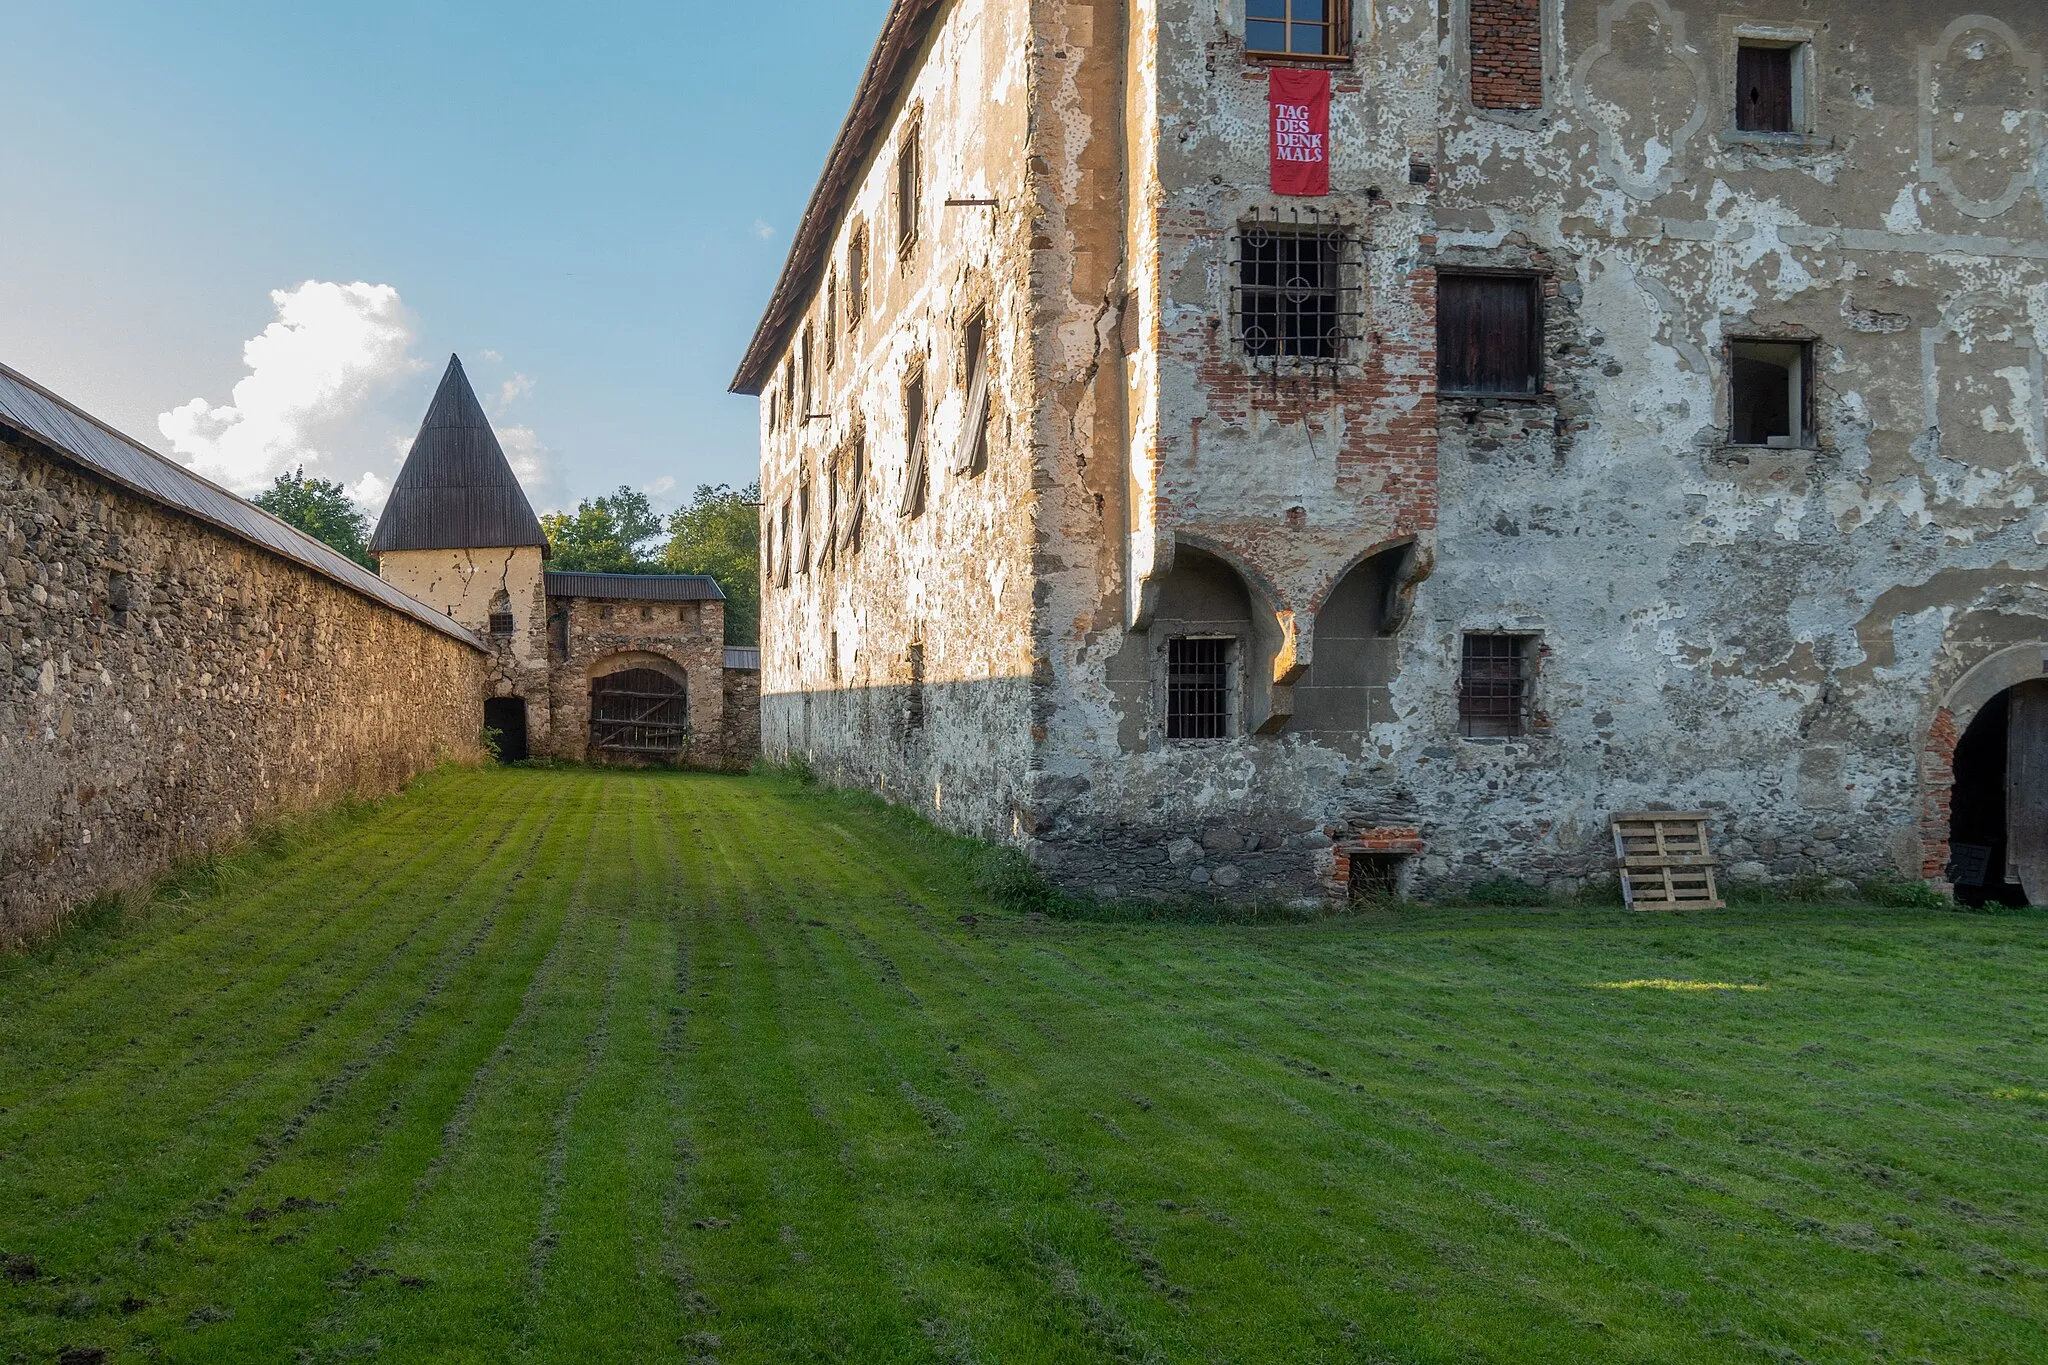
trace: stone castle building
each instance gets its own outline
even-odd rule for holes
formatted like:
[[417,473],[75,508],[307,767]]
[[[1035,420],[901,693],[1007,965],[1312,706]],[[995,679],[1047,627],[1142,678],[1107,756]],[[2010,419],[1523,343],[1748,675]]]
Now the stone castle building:
[[1331,895],[1391,881],[1423,889],[1509,874],[1566,888],[1611,867],[1610,814],[1656,807],[1707,811],[1739,876],[1890,872],[1957,882],[1970,897],[2048,898],[2048,123],[2043,109],[2048,10],[2036,0],[896,0],[734,387],[762,399],[764,747],[1024,849],[1055,878],[1107,894]]
[[725,646],[724,593],[711,577],[548,571],[549,543],[457,358],[453,356],[390,495],[370,545],[383,579],[483,637],[493,657],[484,716],[507,758],[542,756],[594,762],[686,762],[694,766],[746,768],[754,759],[758,742],[758,650]]

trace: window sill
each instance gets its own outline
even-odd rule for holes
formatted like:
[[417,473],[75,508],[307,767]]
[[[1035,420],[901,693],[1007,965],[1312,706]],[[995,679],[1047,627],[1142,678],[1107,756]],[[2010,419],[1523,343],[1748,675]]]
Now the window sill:
[[1243,55],[1247,65],[1264,68],[1293,66],[1319,68],[1352,66],[1355,60],[1351,54],[1327,55],[1296,53],[1268,53],[1247,50]]
[[1816,455],[1823,452],[1823,447],[1817,444],[1783,445],[1764,445],[1728,442],[1723,442],[1716,447],[1717,453],[1726,456],[1752,456],[1758,454],[1785,457],[1803,455]]
[[1547,390],[1536,393],[1518,393],[1447,390],[1439,389],[1437,395],[1440,401],[1514,403],[1541,406],[1554,406],[1557,400],[1555,392]]
[[1720,144],[1726,148],[1792,156],[1820,154],[1837,150],[1834,138],[1794,132],[1724,130],[1719,136]]

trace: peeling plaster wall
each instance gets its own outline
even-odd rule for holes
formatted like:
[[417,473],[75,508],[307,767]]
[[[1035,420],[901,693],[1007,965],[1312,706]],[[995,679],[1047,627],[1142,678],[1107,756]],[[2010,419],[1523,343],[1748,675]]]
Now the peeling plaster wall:
[[[1970,11],[1885,0],[1822,0],[1782,10],[1728,0],[1542,0],[1541,108],[1474,107],[1468,1],[1356,0],[1353,60],[1334,69],[1332,197],[1314,203],[1361,242],[1365,318],[1335,377],[1262,374],[1232,338],[1233,230],[1247,215],[1291,206],[1266,194],[1265,68],[1244,60],[1237,0],[965,0],[950,10],[908,103],[923,101],[934,199],[975,177],[1005,204],[992,219],[946,217],[905,272],[891,262],[825,421],[763,433],[769,515],[864,412],[873,474],[862,562],[768,592],[767,748],[916,800],[957,827],[1013,837],[1061,881],[1120,894],[1337,895],[1350,850],[1408,854],[1407,884],[1422,891],[1507,873],[1565,888],[1608,873],[1612,811],[1658,805],[1713,811],[1721,850],[1745,877],[1896,871],[1938,877],[1945,858],[1946,755],[1981,701],[1960,680],[2048,640],[2047,219],[2043,71],[2048,15],[2032,0],[1974,0]],[[946,330],[979,282],[997,302],[1003,442],[982,484],[949,483],[935,422],[933,513],[900,523],[901,382],[910,353],[945,368]],[[1239,735],[1192,745],[1159,740],[1159,601],[1189,549],[1232,565],[1252,602]],[[1513,402],[1437,396],[1434,310],[1438,267],[1526,270],[1544,281],[1544,392]],[[1372,704],[1351,733],[1293,726],[1294,687],[1316,685],[1316,617],[1348,572],[1391,565]],[[1731,446],[1728,341],[1760,337],[1810,342],[1815,355],[1812,449]],[[1468,630],[1540,635],[1530,734],[1510,741],[1458,737],[1458,658]],[[1736,46],[1743,38],[1797,44],[1798,129],[1761,137],[1734,132]],[[904,649],[926,631],[929,726],[905,732]],[[893,151],[883,151],[857,209],[878,234]]]
[[[1133,7],[1130,113],[1125,315],[1120,331],[1131,435],[1122,459],[1130,491],[1126,552],[1109,556],[1126,529],[1092,513],[1086,473],[1071,450],[1047,463],[1060,478],[1043,503],[1050,541],[1071,549],[1043,575],[1045,652],[1051,665],[1034,860],[1063,881],[1108,895],[1210,891],[1295,897],[1333,890],[1341,866],[1330,850],[1387,824],[1377,794],[1359,790],[1349,754],[1288,735],[1293,688],[1311,673],[1317,611],[1353,567],[1391,546],[1411,546],[1416,573],[1427,569],[1436,532],[1433,281],[1423,262],[1428,245],[1427,190],[1408,184],[1411,155],[1434,156],[1435,26],[1428,13],[1358,6],[1358,60],[1333,74],[1332,197],[1311,203],[1280,199],[1267,191],[1266,68],[1243,58],[1240,7],[1199,3]],[[1231,327],[1238,224],[1261,212],[1290,219],[1298,204],[1352,235],[1363,316],[1335,374],[1272,373],[1246,358]],[[1243,731],[1234,739],[1181,745],[1160,739],[1163,637],[1150,627],[1158,595],[1185,549],[1213,554],[1238,570],[1254,605],[1253,639],[1242,652]],[[1087,205],[1071,206],[1069,251],[1078,264],[1094,255]],[[1074,317],[1092,295],[1080,287],[1047,307]],[[1078,122],[1092,111],[1058,104],[1046,117]]]
[[[1421,865],[1431,877],[1476,877],[1496,868],[1568,883],[1603,868],[1610,811],[1661,803],[1716,812],[1722,851],[1748,875],[1880,871],[1939,876],[1942,858],[1921,842],[1921,754],[1947,686],[1991,651],[2048,636],[2048,470],[2039,361],[2048,265],[2039,163],[2045,18],[2038,4],[1979,0],[1976,17],[1912,3],[1817,4],[1779,11],[1661,0],[1548,5],[1551,80],[1540,116],[1486,114],[1449,89],[1437,220],[1441,263],[1537,267],[1554,278],[1543,403],[1443,403],[1440,456],[1444,500],[1437,573],[1419,590],[1395,703],[1405,720],[1381,748],[1380,772],[1412,795],[1430,845]],[[1728,338],[1763,334],[1814,342],[1816,450],[1729,447]],[[1542,724],[1527,741],[1482,743],[1453,739],[1459,632],[1500,627],[1541,631],[1547,648],[1536,698]],[[1804,118],[1792,136],[1743,137],[1732,130],[1735,51],[1741,36],[1803,41]]]
[[[526,701],[529,747],[534,754],[556,753],[556,739],[551,717],[547,599],[545,594],[544,559],[539,547],[398,551],[379,556],[379,576],[409,595],[438,609],[475,633],[493,647],[493,665],[485,694],[500,697],[517,695]],[[515,627],[509,637],[493,637],[489,631],[490,607],[501,591],[509,601]]]
[[[921,71],[898,105],[834,242],[831,259],[842,290],[852,233],[864,226],[872,265],[860,321],[841,330],[833,366],[818,339],[810,413],[792,399],[795,347],[762,400],[763,592],[762,749],[772,761],[800,757],[831,780],[874,788],[973,833],[1009,838],[1020,833],[1029,758],[1033,525],[1032,414],[1036,408],[1030,314],[1032,211],[1025,194],[1027,126],[1037,58],[1024,8],[1010,0],[958,0],[934,25]],[[953,468],[966,412],[963,329],[976,311],[986,311],[994,385],[987,469],[975,474]],[[927,398],[929,494],[921,517],[902,514],[908,468],[905,386],[921,370]],[[913,121],[922,131],[921,208],[916,245],[899,253],[895,195],[897,150]],[[922,646],[925,685],[913,696],[911,645]],[[815,335],[827,318],[823,287],[809,309]],[[866,473],[856,490],[850,479],[856,446]],[[948,206],[947,199],[998,202]]]

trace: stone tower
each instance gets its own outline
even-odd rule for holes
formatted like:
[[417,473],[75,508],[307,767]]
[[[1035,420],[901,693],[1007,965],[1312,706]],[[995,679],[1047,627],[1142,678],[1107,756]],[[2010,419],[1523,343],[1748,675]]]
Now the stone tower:
[[383,579],[483,636],[492,646],[496,664],[486,718],[520,757],[528,746],[546,752],[550,726],[549,660],[544,566],[549,544],[457,357],[453,355],[382,515],[371,544]]

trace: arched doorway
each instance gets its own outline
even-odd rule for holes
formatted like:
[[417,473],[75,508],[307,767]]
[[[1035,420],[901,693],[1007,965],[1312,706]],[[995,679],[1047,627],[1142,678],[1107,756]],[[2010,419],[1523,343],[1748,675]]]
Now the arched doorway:
[[690,728],[685,680],[655,667],[634,666],[597,676],[590,683],[590,757],[596,761],[659,762],[679,759],[687,749]]
[[524,761],[529,757],[529,746],[526,701],[516,696],[487,698],[484,707],[484,723],[487,730],[495,732],[499,760],[506,763]]
[[1955,887],[1958,901],[1972,905],[2048,905],[2048,680],[2032,680],[2001,690],[1983,703],[1956,742],[1950,800],[1948,879]]

